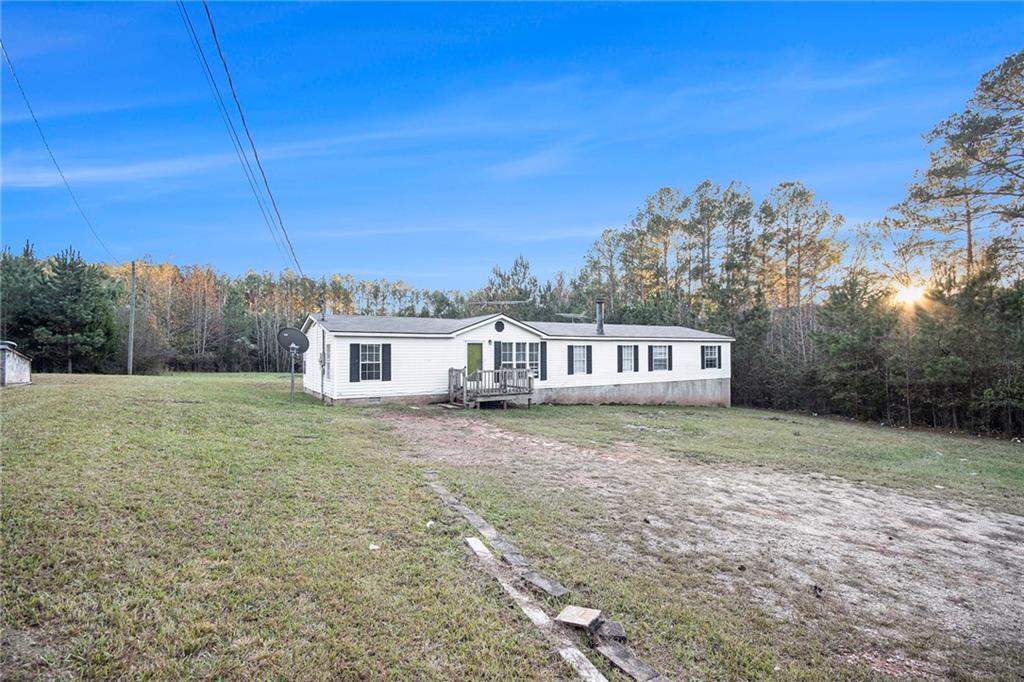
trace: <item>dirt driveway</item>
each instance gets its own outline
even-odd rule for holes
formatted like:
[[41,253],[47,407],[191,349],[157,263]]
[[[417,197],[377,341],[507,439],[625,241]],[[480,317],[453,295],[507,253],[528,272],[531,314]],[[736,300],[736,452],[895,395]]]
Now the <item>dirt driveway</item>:
[[[981,648],[1020,652],[1024,647],[1024,517],[961,504],[939,502],[860,485],[832,477],[781,473],[761,468],[701,464],[627,444],[606,451],[586,449],[504,430],[476,417],[425,410],[417,413],[382,412],[406,440],[406,454],[422,461],[462,467],[482,467],[532,493],[553,494],[571,488],[613,522],[597,523],[581,542],[595,543],[609,560],[628,563],[657,562],[667,553],[703,560],[714,558],[735,568],[716,577],[724,594],[741,582],[764,611],[780,619],[801,622],[808,594],[831,610],[833,617],[854,628],[850,635],[865,643],[854,656],[875,671],[896,676],[944,677],[958,652]],[[928,641],[927,652],[909,643]]]

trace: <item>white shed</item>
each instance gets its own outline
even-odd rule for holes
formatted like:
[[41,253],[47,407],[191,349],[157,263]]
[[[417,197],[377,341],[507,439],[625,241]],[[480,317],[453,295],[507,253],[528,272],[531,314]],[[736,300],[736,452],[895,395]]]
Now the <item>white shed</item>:
[[431,402],[448,401],[476,403],[488,400],[521,400],[525,402],[717,405],[730,404],[730,337],[677,326],[628,325],[521,321],[501,313],[461,319],[340,315],[308,316],[302,327],[310,339],[303,375],[304,391],[332,402]]
[[23,384],[31,384],[31,358],[18,351],[16,343],[9,341],[0,341],[0,386]]

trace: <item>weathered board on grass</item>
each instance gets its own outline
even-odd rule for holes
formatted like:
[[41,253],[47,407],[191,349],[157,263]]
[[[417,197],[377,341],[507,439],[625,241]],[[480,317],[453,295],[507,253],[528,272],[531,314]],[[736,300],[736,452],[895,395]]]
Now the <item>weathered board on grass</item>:
[[650,682],[667,680],[662,675],[639,658],[626,646],[619,642],[611,641],[597,645],[597,650],[618,668],[639,682]]

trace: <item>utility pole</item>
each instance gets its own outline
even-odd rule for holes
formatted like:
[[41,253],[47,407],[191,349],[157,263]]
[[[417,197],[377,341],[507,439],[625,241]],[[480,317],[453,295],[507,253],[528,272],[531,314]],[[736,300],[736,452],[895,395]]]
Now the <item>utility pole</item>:
[[135,326],[136,298],[136,260],[131,261],[131,292],[129,316],[128,338],[127,359],[127,373],[130,377],[133,373],[134,338]]
[[326,283],[323,277],[321,279],[321,298],[320,303],[321,313],[320,372],[320,376],[321,400],[322,404],[326,404],[326,396],[324,390],[324,384],[327,358],[326,351],[326,336],[325,331],[326,309]]

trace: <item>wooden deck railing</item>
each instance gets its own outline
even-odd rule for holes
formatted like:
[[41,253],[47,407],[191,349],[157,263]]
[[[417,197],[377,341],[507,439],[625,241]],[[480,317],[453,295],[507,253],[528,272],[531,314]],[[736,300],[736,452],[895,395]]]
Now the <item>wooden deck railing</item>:
[[533,375],[529,369],[516,369],[478,370],[469,374],[465,368],[450,368],[448,385],[449,389],[449,401],[467,404],[481,400],[501,398],[507,396],[529,395],[533,393]]

